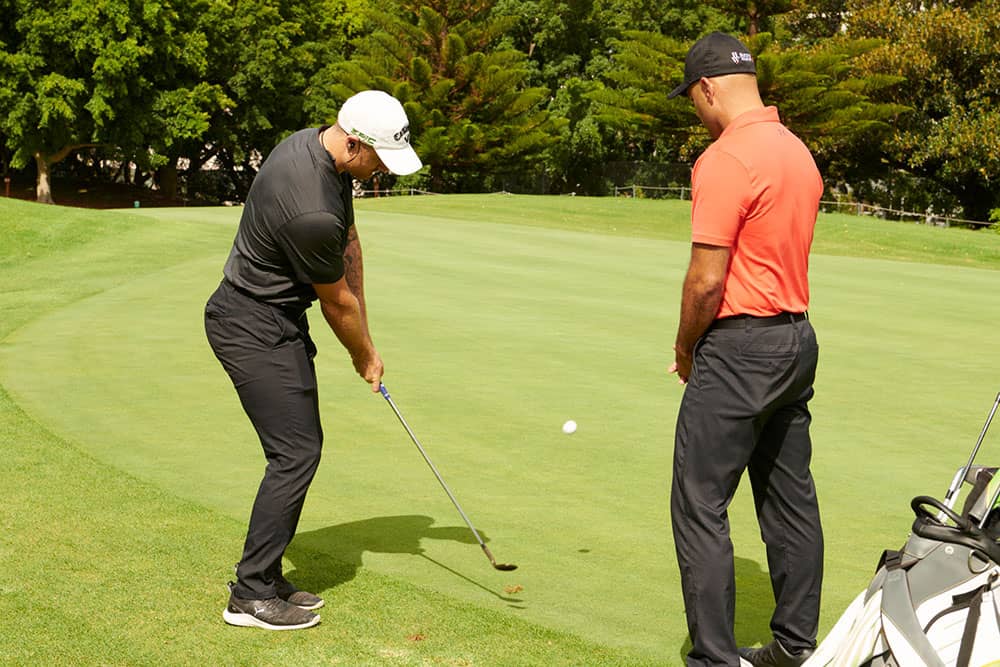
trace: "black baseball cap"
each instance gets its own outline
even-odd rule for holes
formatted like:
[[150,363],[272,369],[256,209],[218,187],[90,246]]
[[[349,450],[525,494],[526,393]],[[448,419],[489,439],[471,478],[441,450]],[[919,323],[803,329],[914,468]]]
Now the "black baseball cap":
[[685,59],[684,82],[669,93],[668,98],[672,98],[685,93],[691,85],[704,77],[709,78],[724,75],[740,73],[756,74],[755,62],[747,47],[734,37],[720,32],[713,32],[699,39],[689,50]]

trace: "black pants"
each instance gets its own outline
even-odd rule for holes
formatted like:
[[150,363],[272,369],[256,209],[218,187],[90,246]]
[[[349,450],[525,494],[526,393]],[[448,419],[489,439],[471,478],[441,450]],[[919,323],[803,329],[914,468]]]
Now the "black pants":
[[308,334],[308,322],[304,312],[289,312],[255,300],[224,281],[210,298],[205,308],[205,329],[212,349],[232,380],[244,409],[258,434],[267,462],[252,511],[242,557],[237,572],[236,596],[247,599],[265,599],[275,596],[275,578],[281,575],[281,559],[295,532],[307,492],[320,460],[323,437],[318,408],[318,393],[313,358],[317,350]]
[[773,635],[791,652],[816,646],[823,563],[823,539],[815,489],[809,467],[811,455],[809,403],[819,354],[814,330],[808,320],[774,326],[712,329],[696,344],[693,367],[680,407],[676,426],[671,503],[671,518],[692,648],[686,659],[689,666],[739,665],[734,636],[735,574],[727,510],[745,468],[749,472],[761,534],[766,550],[776,607],[770,624]]

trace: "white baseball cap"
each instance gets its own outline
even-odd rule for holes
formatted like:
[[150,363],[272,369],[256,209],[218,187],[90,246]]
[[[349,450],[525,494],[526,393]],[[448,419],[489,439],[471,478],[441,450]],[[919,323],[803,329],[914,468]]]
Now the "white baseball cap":
[[337,124],[348,134],[359,137],[361,141],[374,148],[382,162],[393,174],[406,175],[416,172],[423,166],[421,161],[409,143],[410,132],[408,119],[401,103],[389,94],[376,90],[367,90],[356,94],[347,100],[340,109]]

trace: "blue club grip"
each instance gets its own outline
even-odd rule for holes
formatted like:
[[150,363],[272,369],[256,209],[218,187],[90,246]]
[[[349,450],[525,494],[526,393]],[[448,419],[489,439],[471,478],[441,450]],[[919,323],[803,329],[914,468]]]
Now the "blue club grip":
[[387,389],[384,384],[380,383],[379,390],[381,394],[382,394],[384,398],[389,399],[390,397],[389,393]]

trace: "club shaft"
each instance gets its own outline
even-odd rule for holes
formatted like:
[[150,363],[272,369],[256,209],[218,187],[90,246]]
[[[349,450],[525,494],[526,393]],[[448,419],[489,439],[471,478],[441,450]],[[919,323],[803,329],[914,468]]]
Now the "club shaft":
[[[989,518],[990,512],[995,505],[1000,497],[1000,488],[999,486],[992,496],[987,506],[979,523],[979,528],[984,529]],[[998,393],[996,400],[985,424],[977,445],[977,451],[984,438],[992,420],[1000,404],[1000,393]]]
[[381,392],[402,425],[439,482],[453,504],[473,534],[475,538],[491,562],[495,564],[495,560],[470,520],[463,510],[434,464],[424,449],[387,391],[383,385]]
[[955,495],[963,483],[977,456],[986,434],[994,416],[1000,406],[1000,393],[998,393],[994,403],[975,446],[966,465],[963,467],[946,494],[944,501],[950,508],[953,503]]

